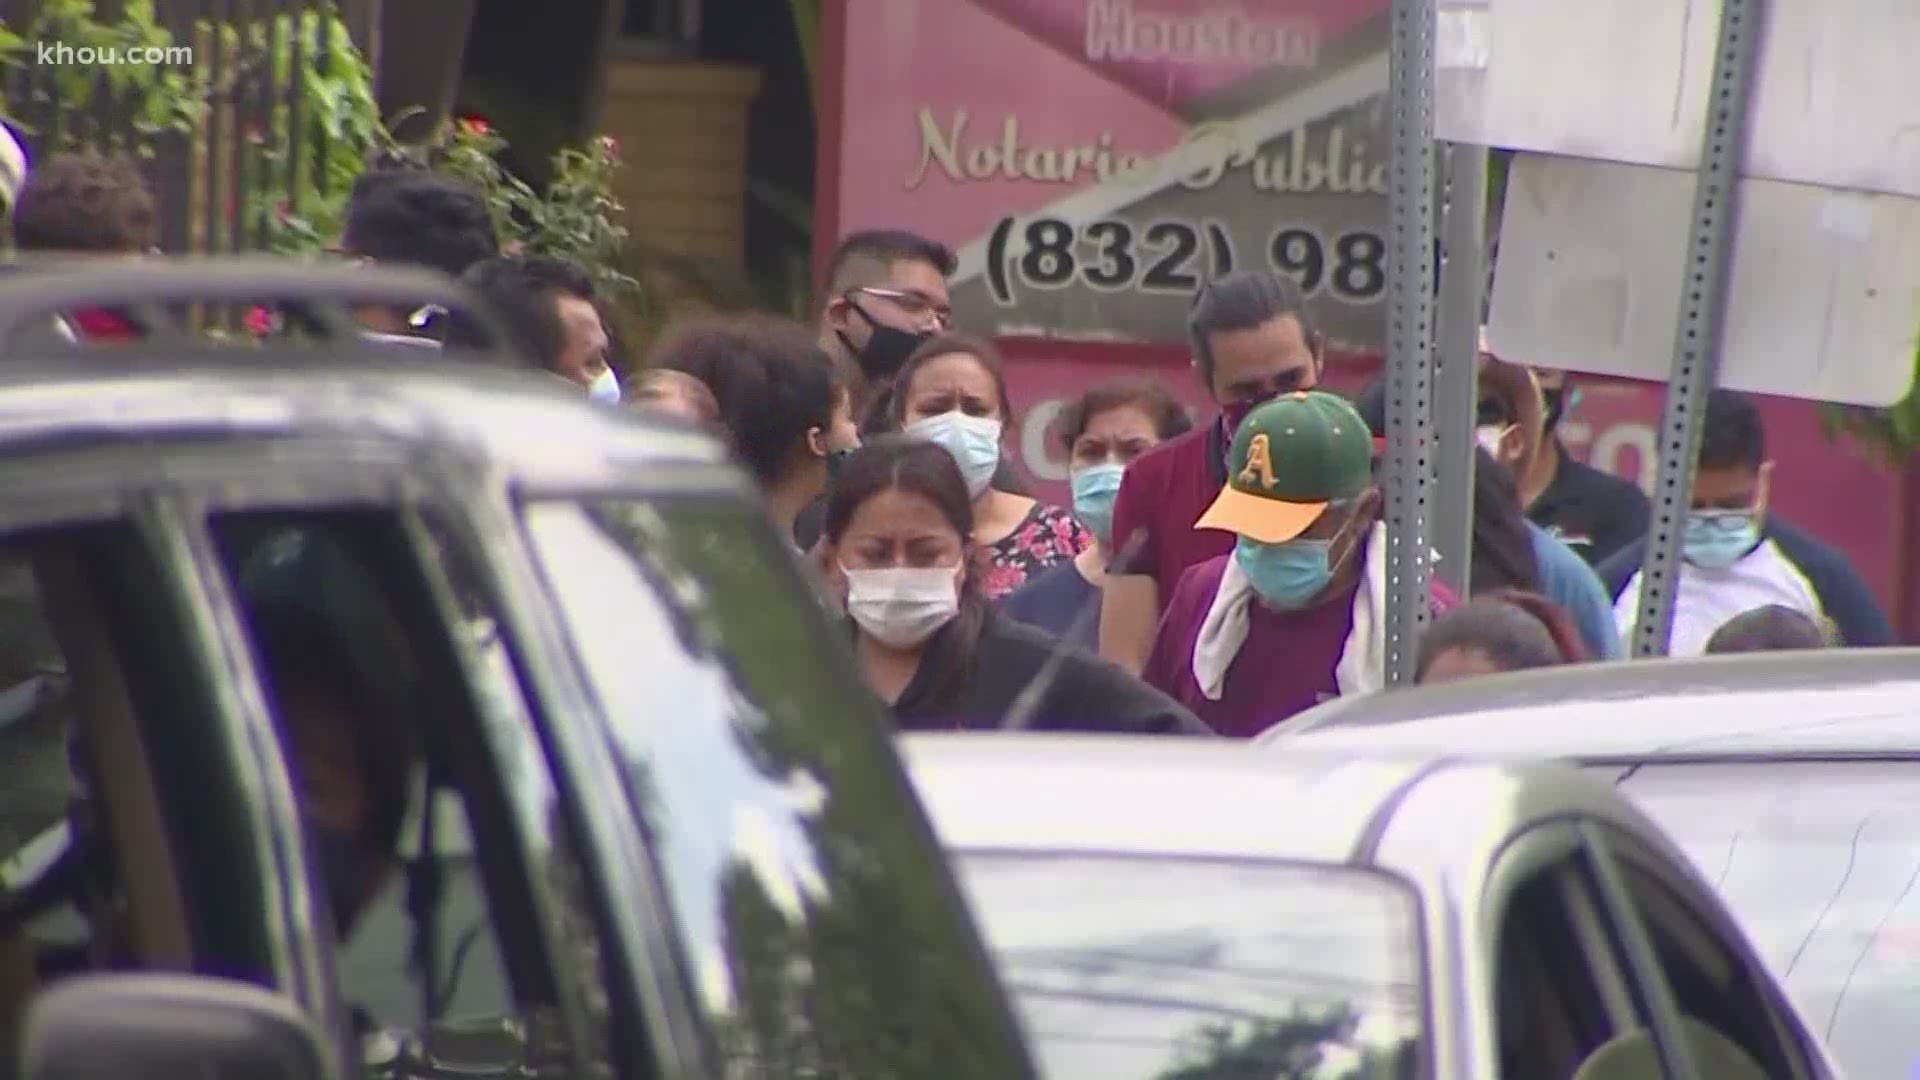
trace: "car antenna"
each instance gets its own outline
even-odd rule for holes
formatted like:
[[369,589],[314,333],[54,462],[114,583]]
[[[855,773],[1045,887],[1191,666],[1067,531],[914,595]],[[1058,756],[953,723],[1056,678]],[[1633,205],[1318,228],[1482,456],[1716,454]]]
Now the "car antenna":
[[[1057,638],[1044,664],[1015,699],[1001,725],[1001,730],[1020,731],[1029,728],[1047,691],[1056,680],[1059,671],[1075,648],[1072,643],[1100,609],[1101,593],[1097,589],[1094,595],[1084,602],[1066,631]],[[1147,531],[1143,528],[1135,528],[1121,549],[1108,559],[1108,574],[1112,573],[1115,567],[1129,565],[1144,546]]]

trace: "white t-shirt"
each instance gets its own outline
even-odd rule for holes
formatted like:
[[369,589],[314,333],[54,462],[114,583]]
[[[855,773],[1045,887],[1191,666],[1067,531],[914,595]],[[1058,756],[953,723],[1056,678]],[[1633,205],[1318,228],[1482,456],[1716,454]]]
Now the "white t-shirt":
[[[1724,569],[1709,569],[1682,562],[1668,653],[1676,657],[1701,655],[1710,636],[1730,619],[1762,606],[1781,605],[1820,619],[1824,613],[1813,585],[1770,538],[1733,565]],[[1614,605],[1615,624],[1623,640],[1630,640],[1640,601],[1642,572],[1634,573]]]

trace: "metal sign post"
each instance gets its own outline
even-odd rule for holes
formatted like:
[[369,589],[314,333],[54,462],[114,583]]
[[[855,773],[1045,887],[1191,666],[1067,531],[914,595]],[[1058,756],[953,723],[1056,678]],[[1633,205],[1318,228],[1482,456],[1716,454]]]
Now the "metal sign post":
[[1440,557],[1436,572],[1458,596],[1466,596],[1470,588],[1480,319],[1486,282],[1485,237],[1488,151],[1484,147],[1451,143],[1445,150],[1446,193],[1442,216],[1442,260],[1440,277],[1439,356],[1433,411],[1438,476],[1434,502],[1435,548]]
[[1391,129],[1387,304],[1385,515],[1388,543],[1384,653],[1387,686],[1410,685],[1414,674],[1419,636],[1428,622],[1429,520],[1434,441],[1430,419],[1433,363],[1435,162],[1433,137],[1435,0],[1392,0],[1388,97]]
[[1733,239],[1738,221],[1738,174],[1744,160],[1752,82],[1764,23],[1765,0],[1724,0],[1696,183],[1679,318],[1675,334],[1673,361],[1662,420],[1649,536],[1632,648],[1636,657],[1662,656],[1668,649],[1681,555],[1681,540],[1687,513],[1706,397],[1714,387],[1719,364]]

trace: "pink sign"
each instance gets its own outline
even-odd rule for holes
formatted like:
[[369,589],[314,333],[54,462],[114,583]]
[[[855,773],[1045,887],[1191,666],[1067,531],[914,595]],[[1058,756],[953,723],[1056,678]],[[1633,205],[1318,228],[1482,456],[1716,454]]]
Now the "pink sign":
[[[827,0],[817,233],[820,254],[846,231],[906,226],[950,244],[961,257],[952,285],[958,327],[999,337],[1009,358],[1017,457],[1043,498],[1066,501],[1064,455],[1050,429],[1060,408],[1097,381],[1140,373],[1161,381],[1204,416],[1213,408],[1186,363],[1184,309],[1202,279],[1233,269],[1259,265],[1296,277],[1340,353],[1377,358],[1382,346],[1385,200],[1387,0]],[[1780,399],[1762,399],[1773,458],[1775,510],[1844,550],[1890,609],[1897,556],[1889,514],[1860,512],[1895,502],[1898,478],[1822,433],[1816,405]],[[1562,428],[1570,453],[1650,487],[1662,395],[1658,385],[1583,377],[1584,399]],[[1372,375],[1376,359],[1329,372],[1333,388],[1356,390]]]

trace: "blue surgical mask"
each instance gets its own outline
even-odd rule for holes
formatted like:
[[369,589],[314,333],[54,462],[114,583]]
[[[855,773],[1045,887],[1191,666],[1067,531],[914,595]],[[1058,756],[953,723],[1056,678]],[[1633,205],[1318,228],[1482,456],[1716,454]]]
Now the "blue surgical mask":
[[1757,516],[1751,512],[1695,511],[1688,514],[1683,535],[1683,554],[1686,561],[1700,567],[1712,569],[1727,569],[1739,561],[1760,544],[1760,529]]
[[607,367],[590,384],[589,395],[592,400],[610,404],[618,404],[622,399],[622,390],[617,376],[613,368]]
[[1269,605],[1280,610],[1297,610],[1305,607],[1327,587],[1332,577],[1331,540],[1298,539],[1270,545],[1242,537],[1237,540],[1234,552],[1235,561],[1256,593]]
[[948,412],[914,421],[903,428],[905,434],[939,444],[952,455],[966,484],[970,497],[977,499],[989,486],[999,466],[1002,425],[998,419],[970,416],[956,409]]
[[1114,506],[1125,467],[1114,463],[1101,463],[1080,468],[1072,474],[1070,483],[1075,517],[1104,544],[1110,542]]

